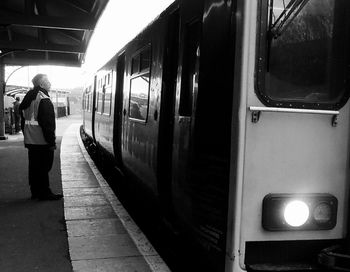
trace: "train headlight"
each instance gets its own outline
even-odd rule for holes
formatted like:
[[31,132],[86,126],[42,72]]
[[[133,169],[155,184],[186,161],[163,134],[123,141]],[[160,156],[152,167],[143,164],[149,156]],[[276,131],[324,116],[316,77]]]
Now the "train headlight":
[[310,211],[308,206],[305,202],[298,200],[293,200],[286,205],[284,211],[284,218],[287,224],[293,227],[299,227],[306,223],[309,218]]
[[325,230],[334,228],[336,224],[337,208],[337,200],[334,196],[327,194],[304,194],[300,195],[290,194],[270,194],[264,197],[263,204],[262,225],[265,230],[272,231],[295,230]]

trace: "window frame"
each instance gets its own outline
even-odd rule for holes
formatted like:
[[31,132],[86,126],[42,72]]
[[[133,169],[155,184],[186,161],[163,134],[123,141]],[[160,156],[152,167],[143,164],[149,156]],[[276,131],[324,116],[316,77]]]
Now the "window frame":
[[[130,68],[129,89],[128,109],[128,113],[127,115],[129,120],[145,124],[148,122],[149,109],[150,95],[151,82],[152,60],[152,55],[153,57],[151,43],[149,43],[138,50],[133,54],[131,55],[130,62]],[[132,80],[136,79],[136,78],[144,76],[144,75],[148,74],[149,84],[148,82],[147,103],[147,110],[146,117],[147,118],[143,119],[134,118],[130,116],[131,110],[131,94]],[[149,67],[145,69],[141,70],[141,56],[144,51],[149,50],[149,54],[150,58]],[[138,71],[133,73],[133,59],[138,58],[139,63],[138,67]]]
[[[313,102],[286,100],[276,100],[272,98],[266,93],[265,80],[267,56],[267,44],[268,12],[268,4],[269,0],[258,0],[257,24],[256,41],[255,73],[255,92],[260,101],[266,106],[272,107],[295,108],[307,109],[322,110],[338,110],[346,104],[350,95],[350,77],[344,73],[344,76],[343,80],[347,82],[344,85],[345,90],[343,94],[339,93],[339,97],[333,102]],[[344,39],[344,42],[350,45],[349,41]],[[346,62],[350,65],[349,58]],[[344,58],[349,57],[344,54]],[[344,72],[346,68],[344,66]]]
[[[102,80],[104,76],[103,76],[98,79],[98,85],[96,95],[96,113],[102,115],[103,115],[104,99],[103,89]],[[99,107],[100,103],[99,105],[100,95],[101,97],[101,108]]]
[[[194,95],[193,90],[194,86],[192,86],[193,80],[193,76],[198,75],[199,77],[200,55],[198,55],[198,50],[200,51],[201,46],[202,24],[200,18],[195,18],[185,24],[184,39],[184,46],[182,58],[181,84],[181,88],[179,100],[179,107],[178,112],[179,116],[184,117],[191,117],[193,113],[194,107]],[[196,44],[198,45],[195,47],[191,47]],[[189,76],[192,75],[192,78]],[[190,72],[194,72],[193,74]]]

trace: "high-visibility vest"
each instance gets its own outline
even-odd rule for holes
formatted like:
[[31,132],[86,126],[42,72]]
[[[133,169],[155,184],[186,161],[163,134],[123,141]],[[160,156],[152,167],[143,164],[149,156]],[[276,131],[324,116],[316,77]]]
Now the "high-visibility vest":
[[44,99],[51,99],[39,90],[36,99],[35,99],[31,102],[30,106],[22,111],[25,122],[23,134],[24,136],[24,144],[42,145],[46,145],[48,144],[44,137],[42,129],[37,121],[39,105],[41,100]]

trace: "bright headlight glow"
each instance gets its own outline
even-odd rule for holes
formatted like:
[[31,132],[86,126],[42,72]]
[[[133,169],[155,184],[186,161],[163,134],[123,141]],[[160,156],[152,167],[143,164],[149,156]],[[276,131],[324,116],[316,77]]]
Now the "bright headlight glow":
[[308,205],[304,202],[299,200],[295,200],[290,202],[285,206],[284,214],[284,218],[288,225],[292,226],[293,227],[299,227],[303,225],[308,220],[310,211]]

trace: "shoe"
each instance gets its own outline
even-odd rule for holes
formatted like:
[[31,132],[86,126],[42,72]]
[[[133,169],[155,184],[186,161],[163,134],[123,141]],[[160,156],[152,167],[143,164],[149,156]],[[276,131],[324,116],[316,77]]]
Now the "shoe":
[[63,195],[61,194],[55,194],[51,193],[43,196],[38,197],[39,200],[59,200],[63,198]]

